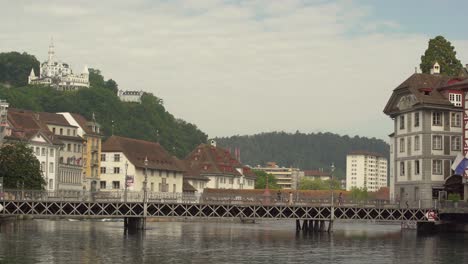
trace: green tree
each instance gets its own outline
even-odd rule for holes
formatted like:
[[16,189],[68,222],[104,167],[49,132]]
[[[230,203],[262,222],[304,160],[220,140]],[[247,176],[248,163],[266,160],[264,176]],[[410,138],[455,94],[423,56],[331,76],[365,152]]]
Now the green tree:
[[363,201],[368,199],[369,198],[369,194],[366,188],[360,188],[354,187],[352,188],[351,189],[351,196],[353,200],[358,201]]
[[460,72],[463,67],[461,63],[456,57],[456,52],[454,46],[442,36],[437,36],[434,38],[429,40],[428,47],[424,54],[421,57],[421,62],[420,67],[423,73],[429,73],[435,62],[439,62],[441,74],[452,76],[457,76]]
[[266,185],[266,180],[268,177],[268,188],[271,189],[280,189],[279,185],[277,184],[277,180],[275,176],[271,174],[266,173],[265,171],[257,170],[253,170],[253,171],[256,175],[257,176],[255,184],[255,189],[265,189]]
[[302,190],[331,190],[331,189],[335,190],[339,190],[341,189],[341,185],[339,181],[334,179],[335,180],[330,181],[330,180],[312,179],[306,178],[302,178],[299,183],[299,189]]
[[36,157],[33,154],[32,150],[23,143],[16,143],[14,144],[9,144],[3,145],[0,149],[0,177],[4,177],[4,184],[5,188],[14,188],[23,187],[26,189],[43,190],[46,183],[41,174],[40,164]]
[[109,89],[110,90],[115,94],[119,93],[118,92],[118,84],[112,79],[110,79],[105,82],[105,88]]
[[12,52],[5,53],[0,53],[0,83],[2,83],[14,86],[25,86],[28,82],[28,77],[30,72],[33,67],[36,75],[39,75],[39,61],[35,57],[26,53]]
[[100,87],[102,88],[106,86],[103,75],[102,75],[100,70],[99,69],[89,68],[89,78],[90,86],[93,88]]

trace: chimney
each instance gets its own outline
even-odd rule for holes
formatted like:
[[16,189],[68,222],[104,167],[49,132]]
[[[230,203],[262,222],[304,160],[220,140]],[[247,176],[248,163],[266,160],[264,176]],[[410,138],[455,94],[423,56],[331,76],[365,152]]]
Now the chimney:
[[430,72],[432,75],[436,75],[440,74],[440,65],[437,63],[439,62],[435,62],[433,66],[430,71]]

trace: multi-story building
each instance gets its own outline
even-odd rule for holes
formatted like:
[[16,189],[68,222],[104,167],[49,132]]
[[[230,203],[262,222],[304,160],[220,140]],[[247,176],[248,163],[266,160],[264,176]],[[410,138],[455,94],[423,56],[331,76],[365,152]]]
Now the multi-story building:
[[63,145],[63,143],[51,133],[45,125],[39,122],[38,115],[33,112],[16,109],[9,109],[8,114],[8,118],[4,141],[16,141],[24,142],[32,149],[35,156],[39,161],[43,177],[46,183],[46,189],[52,191],[57,190],[59,186],[58,181],[59,177],[58,172],[59,152]]
[[52,42],[50,43],[48,54],[48,60],[44,62],[40,65],[40,71],[39,76],[35,75],[34,69],[31,69],[31,72],[28,78],[28,84],[39,85],[49,85],[56,88],[58,90],[64,91],[69,90],[76,90],[82,88],[89,88],[89,72],[87,67],[85,65],[83,72],[78,75],[74,74],[69,64],[56,60],[55,55],[54,46]]
[[139,191],[143,190],[146,171],[147,175],[147,188],[149,192],[166,192],[181,193],[183,190],[183,175],[184,169],[177,158],[171,155],[158,143],[116,136],[112,136],[102,144],[102,151],[100,157],[101,164],[100,171],[101,175],[99,187],[101,191],[123,191],[127,181],[128,191]]
[[324,171],[323,169],[320,169],[316,170],[307,170],[303,171],[304,177],[307,179],[316,180],[320,179],[318,180],[326,181],[331,179],[331,173],[328,171]]
[[97,123],[94,114],[91,121],[89,121],[81,115],[74,113],[57,113],[64,117],[68,122],[70,124],[77,127],[77,135],[83,138],[85,142],[83,146],[83,165],[84,185],[84,189],[92,191],[97,191],[99,188],[101,161],[101,146],[102,136],[99,123]]
[[9,105],[6,100],[1,100],[0,98],[0,146],[1,144],[4,136],[5,136],[7,124],[7,117],[8,109]]
[[58,139],[63,143],[63,147],[59,150],[59,166],[58,171],[59,173],[57,181],[57,188],[60,190],[83,190],[83,168],[84,164],[83,159],[83,146],[85,142],[83,138],[78,133],[78,126],[72,125],[60,114],[43,112],[34,113],[40,122],[46,125],[49,130],[54,134],[54,137]]
[[383,112],[391,117],[394,123],[394,131],[390,136],[391,155],[390,170],[390,183],[391,197],[400,201],[422,201],[430,204],[432,198],[437,198],[439,191],[443,190],[445,180],[452,175],[451,165],[457,154],[462,152],[463,130],[462,117],[466,125],[468,118],[467,112],[463,116],[463,107],[466,96],[463,89],[467,89],[467,83],[461,78],[440,75],[440,66],[436,63],[431,70],[432,74],[414,73],[394,90]]
[[118,96],[121,101],[126,102],[132,102],[141,103],[141,97],[143,96],[144,92],[142,91],[133,91],[123,90],[119,90],[118,92]]
[[348,191],[354,188],[364,188],[372,192],[378,191],[380,188],[388,186],[387,173],[387,160],[382,154],[362,151],[356,151],[347,155],[346,164],[346,190]]
[[263,167],[259,166],[255,167],[255,170],[263,171],[274,176],[277,180],[277,184],[283,189],[297,189],[300,181],[301,173],[300,169],[296,168],[290,168],[282,167],[278,166],[275,162],[268,162],[266,166]]
[[255,185],[256,176],[250,168],[241,164],[238,160],[233,157],[230,152],[217,146],[215,141],[211,139],[210,144],[201,144],[194,149],[187,157],[185,161],[186,172],[184,174],[184,180],[193,187],[201,194],[205,188],[226,189],[254,189]]

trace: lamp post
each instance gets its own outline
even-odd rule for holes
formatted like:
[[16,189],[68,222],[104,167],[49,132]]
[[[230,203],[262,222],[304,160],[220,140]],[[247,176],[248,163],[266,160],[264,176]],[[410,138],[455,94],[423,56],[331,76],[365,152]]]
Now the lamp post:
[[144,197],[144,201],[142,202],[146,203],[147,201],[147,172],[148,160],[146,156],[144,161],[145,171],[145,178],[143,183]]
[[333,208],[334,202],[334,196],[333,179],[333,173],[335,169],[335,166],[333,162],[330,167],[331,171],[330,176],[330,181],[331,197],[331,205]]
[[127,202],[127,198],[128,182],[128,161],[126,161],[125,164],[125,183],[124,181],[125,186],[124,197],[124,202]]

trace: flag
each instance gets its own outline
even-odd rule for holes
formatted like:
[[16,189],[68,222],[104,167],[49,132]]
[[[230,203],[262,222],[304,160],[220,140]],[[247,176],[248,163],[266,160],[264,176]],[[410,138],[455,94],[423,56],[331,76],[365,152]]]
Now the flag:
[[454,170],[456,175],[464,175],[464,172],[468,165],[468,159],[466,159],[463,155],[459,153],[453,163],[451,167],[452,170]]

